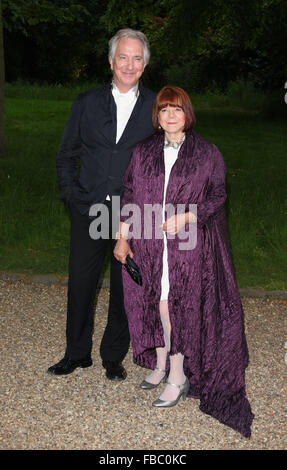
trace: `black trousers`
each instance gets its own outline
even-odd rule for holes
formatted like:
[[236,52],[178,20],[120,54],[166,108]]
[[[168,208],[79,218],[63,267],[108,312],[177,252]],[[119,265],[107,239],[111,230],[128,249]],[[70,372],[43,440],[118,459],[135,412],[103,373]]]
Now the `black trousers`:
[[121,362],[127,353],[130,341],[127,318],[124,309],[122,279],[122,264],[115,259],[113,252],[115,241],[112,237],[112,212],[110,202],[106,201],[105,205],[109,214],[109,239],[100,238],[96,240],[91,238],[89,234],[89,229],[92,219],[87,215],[82,215],[71,202],[70,209],[71,222],[70,237],[70,247],[67,318],[66,335],[67,341],[66,356],[74,360],[81,359],[92,352],[92,340],[94,321],[94,304],[97,285],[108,248],[111,252],[110,277],[110,294],[107,323],[100,347],[101,360]]

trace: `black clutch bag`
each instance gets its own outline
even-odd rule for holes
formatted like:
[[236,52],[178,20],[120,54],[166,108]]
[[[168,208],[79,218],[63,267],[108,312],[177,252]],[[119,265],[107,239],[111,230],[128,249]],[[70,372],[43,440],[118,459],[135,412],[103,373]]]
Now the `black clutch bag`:
[[142,278],[140,270],[138,266],[128,254],[126,257],[126,262],[124,266],[131,277],[138,285],[142,286]]

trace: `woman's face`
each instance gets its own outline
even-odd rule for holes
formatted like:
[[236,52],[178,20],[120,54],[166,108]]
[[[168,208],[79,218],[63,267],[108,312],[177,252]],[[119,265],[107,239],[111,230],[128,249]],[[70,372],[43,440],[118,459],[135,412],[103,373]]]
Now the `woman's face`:
[[168,106],[161,109],[158,117],[160,126],[169,134],[178,134],[182,133],[185,125],[185,114],[182,108],[178,106]]

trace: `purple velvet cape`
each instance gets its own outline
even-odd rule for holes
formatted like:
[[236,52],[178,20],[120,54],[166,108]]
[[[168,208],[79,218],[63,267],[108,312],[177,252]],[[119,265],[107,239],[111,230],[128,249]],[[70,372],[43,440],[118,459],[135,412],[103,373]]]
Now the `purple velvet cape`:
[[[166,195],[166,204],[187,204],[197,204],[197,244],[193,250],[178,250],[178,238],[167,240],[170,287],[168,302],[171,326],[171,354],[181,353],[185,356],[184,371],[190,382],[189,396],[200,400],[200,409],[247,437],[251,436],[251,424],[254,417],[245,393],[245,369],[248,364],[248,350],[245,336],[242,306],[235,278],[228,237],[224,207],[226,197],[225,186],[225,165],[222,157],[215,145],[208,142],[193,130],[188,132],[171,172]],[[156,347],[164,347],[163,331],[159,311],[161,288],[163,241],[154,238],[150,240],[131,238],[130,244],[136,262],[140,267],[143,279],[143,287],[137,286],[123,267],[124,301],[129,324],[134,363],[153,370],[156,365]],[[143,212],[144,204],[162,204],[164,185],[164,136],[162,132],[155,134],[137,145],[123,181],[125,189],[121,206],[131,203],[137,204]],[[122,221],[128,220],[126,216],[121,216]]]

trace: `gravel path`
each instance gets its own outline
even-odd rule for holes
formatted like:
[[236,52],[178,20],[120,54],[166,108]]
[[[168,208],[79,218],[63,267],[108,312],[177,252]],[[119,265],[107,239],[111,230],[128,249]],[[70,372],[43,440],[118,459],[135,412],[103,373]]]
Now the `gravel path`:
[[139,450],[286,449],[287,396],[286,389],[287,361],[287,300],[283,298],[243,298],[246,332],[250,356],[250,364],[246,373],[247,392],[255,417],[252,427],[252,436],[250,440],[199,411],[197,400],[180,401],[176,407],[159,411],[151,407],[151,402],[159,396],[159,389],[148,392],[139,389],[138,385],[148,372],[132,363],[131,349],[124,362],[129,375],[123,383],[112,383],[106,379],[99,355],[99,346],[106,320],[108,289],[104,287],[99,291],[95,324],[93,356],[94,365],[86,370],[78,369],[71,375],[64,377],[54,377],[46,373],[47,368],[62,357],[64,347],[67,286],[58,284],[47,285],[3,278],[0,282],[1,337],[0,392],[1,425],[0,430],[0,448],[21,450],[52,449],[72,450],[76,449]]

